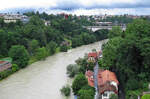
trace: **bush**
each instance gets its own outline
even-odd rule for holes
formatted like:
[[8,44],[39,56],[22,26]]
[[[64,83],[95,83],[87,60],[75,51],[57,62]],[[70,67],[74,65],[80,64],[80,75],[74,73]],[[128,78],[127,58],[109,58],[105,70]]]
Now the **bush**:
[[15,72],[19,70],[19,68],[17,64],[13,64],[12,67],[12,71]]
[[78,91],[79,99],[94,99],[95,92],[95,88],[93,87],[88,86],[90,85],[86,85],[84,86]]
[[83,57],[85,58],[79,58],[75,61],[78,66],[79,64],[79,72],[83,73],[84,75],[87,69],[88,61],[87,63],[87,58]]
[[60,51],[65,52],[67,52],[68,47],[65,45],[64,45],[60,47]]
[[60,90],[63,95],[68,96],[70,95],[71,89],[69,85],[65,85],[67,86],[63,86],[61,90]]
[[14,72],[11,71],[13,70],[7,70],[0,72],[0,80],[1,80],[7,77]]
[[142,96],[142,99],[150,99],[150,94],[146,94]]
[[118,96],[115,94],[111,94],[110,99],[118,99]]
[[53,55],[56,51],[57,45],[58,44],[53,41],[52,41],[48,43],[46,47],[50,55]]
[[79,70],[78,66],[75,64],[71,64],[67,66],[67,75],[68,73],[69,77],[74,77],[77,73],[78,75]]
[[27,51],[24,46],[20,45],[14,45],[16,46],[12,46],[9,51],[9,56],[13,59],[13,63],[18,65],[19,67],[23,68],[27,66],[28,64],[29,59],[29,55]]
[[78,92],[79,96],[79,99],[94,99],[93,91],[91,90],[84,90],[83,89],[79,90],[79,94]]
[[94,71],[93,70],[95,65],[96,64],[92,62],[88,62],[87,69],[88,70]]
[[74,80],[72,86],[73,91],[75,95],[77,95],[79,90],[84,86],[89,84],[88,83],[88,82],[85,76],[86,75],[80,74],[78,74]]
[[36,57],[38,60],[45,59],[48,55],[47,51],[45,47],[41,47],[43,48],[38,48],[36,52]]

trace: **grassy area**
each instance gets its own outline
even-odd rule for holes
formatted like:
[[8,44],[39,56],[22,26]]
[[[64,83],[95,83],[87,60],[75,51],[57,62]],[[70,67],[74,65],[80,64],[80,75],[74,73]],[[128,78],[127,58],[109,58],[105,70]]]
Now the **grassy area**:
[[59,53],[60,51],[60,47],[58,47],[57,46],[56,51],[55,53]]
[[[30,59],[28,63],[29,65],[35,62],[40,61],[35,57],[37,56],[33,56],[31,57],[30,58]],[[55,54],[60,52],[60,47],[57,47],[56,50]]]
[[5,61],[12,62],[12,58],[11,57],[8,57],[0,59],[0,61]]

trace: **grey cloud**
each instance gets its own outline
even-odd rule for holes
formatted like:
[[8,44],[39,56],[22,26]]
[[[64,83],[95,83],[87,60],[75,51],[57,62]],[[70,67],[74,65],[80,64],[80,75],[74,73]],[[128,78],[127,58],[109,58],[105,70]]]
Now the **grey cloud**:
[[[100,8],[109,8],[107,9],[112,8],[149,8],[150,6],[150,0],[135,0],[135,3],[134,4],[126,3],[120,3],[122,2],[115,3],[111,2],[113,3],[110,5],[103,4],[99,3],[94,4],[90,6],[84,6],[81,4],[80,3],[80,2],[75,0],[75,1],[70,0],[72,1],[71,2],[68,0],[64,0],[62,1],[57,3],[57,6],[50,9],[58,9],[69,10],[81,8],[87,9]],[[85,1],[86,3],[86,0]]]

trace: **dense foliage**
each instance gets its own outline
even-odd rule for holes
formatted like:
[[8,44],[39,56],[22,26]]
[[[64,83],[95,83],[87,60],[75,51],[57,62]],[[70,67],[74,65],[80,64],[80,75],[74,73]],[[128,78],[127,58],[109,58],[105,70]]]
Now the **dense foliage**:
[[103,52],[103,57],[102,62],[98,62],[105,68],[108,68],[116,73],[120,83],[120,89],[123,93],[125,90],[126,98],[127,99],[131,99],[131,96],[133,99],[137,99],[137,97],[142,91],[147,90],[148,84],[149,81],[150,83],[150,68],[149,70],[150,62],[150,22],[143,20],[140,19],[136,20],[132,23],[128,25],[123,37],[121,33],[119,34],[121,35],[117,34],[116,36],[111,36],[110,40],[104,45]]
[[14,46],[12,46],[9,51],[9,56],[13,59],[13,63],[18,65],[20,68],[25,68],[23,67],[27,66],[29,59],[29,55],[27,51],[24,46],[16,45]]
[[69,77],[73,77],[77,74],[79,73],[79,67],[75,64],[71,64],[67,66],[67,73]]
[[[18,21],[15,23],[4,23],[4,21],[1,17],[0,22],[0,27],[1,25],[0,32],[0,56],[3,57],[8,56],[8,52],[12,45],[22,45],[26,48],[30,55],[31,56],[36,56],[36,50],[41,47],[46,47],[50,55],[54,54],[56,50],[56,48],[60,47],[60,50],[63,51],[67,51],[68,48],[71,48],[67,46],[69,45],[63,45],[62,43],[68,40],[70,41],[71,45],[71,47],[75,47],[86,44],[92,43],[99,40],[107,38],[106,35],[108,33],[107,29],[106,31],[103,30],[95,33],[91,33],[91,31],[86,30],[88,29],[83,28],[84,22],[84,21],[80,23],[79,22],[78,20],[85,20],[84,17],[79,18],[76,16],[71,16],[66,19],[64,16],[65,15],[48,15],[45,13],[40,14],[38,13],[31,12],[29,13],[25,13],[30,17],[30,21],[28,23],[24,24],[20,21]],[[49,25],[45,25],[45,22],[50,22],[50,24]]]
[[66,95],[64,96],[69,96],[71,92],[70,86],[68,85],[64,86],[63,86],[61,90],[60,90],[62,94]]
[[79,90],[84,86],[88,84],[88,82],[86,78],[83,74],[78,74],[75,78],[72,84],[72,88],[75,95],[77,95]]
[[150,95],[148,94],[146,94],[142,96],[142,99],[150,99]]
[[87,85],[83,87],[79,90],[78,95],[79,95],[79,99],[94,99],[95,92],[95,88],[91,87],[88,85]]
[[115,94],[111,94],[110,99],[118,99],[118,96]]
[[[68,16],[62,14],[58,15],[49,15],[45,13],[41,13],[41,15],[39,12],[33,13],[35,12],[30,12],[28,13],[24,13],[31,19],[26,23],[22,23],[24,22],[18,20],[16,23],[11,22],[9,23],[5,23],[3,18],[0,18],[0,58],[8,57],[9,56],[13,59],[13,63],[18,65],[18,67],[22,68],[27,66],[27,65],[39,60],[45,59],[47,56],[55,54],[57,52],[61,51],[66,52],[69,48],[73,48],[79,46],[95,42],[106,38],[107,31],[100,31],[96,33],[93,33],[82,26],[85,26],[92,25],[94,21],[89,20],[84,16],[80,16],[80,18],[77,16],[68,15]],[[97,38],[98,35],[102,37]],[[45,24],[47,22],[50,24]]]

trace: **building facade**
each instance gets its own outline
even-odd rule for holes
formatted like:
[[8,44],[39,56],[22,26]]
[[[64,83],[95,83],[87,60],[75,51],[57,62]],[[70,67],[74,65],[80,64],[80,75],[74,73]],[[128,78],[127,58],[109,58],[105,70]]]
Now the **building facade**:
[[0,61],[0,72],[1,72],[8,69],[12,67],[12,64],[10,62],[6,61]]

